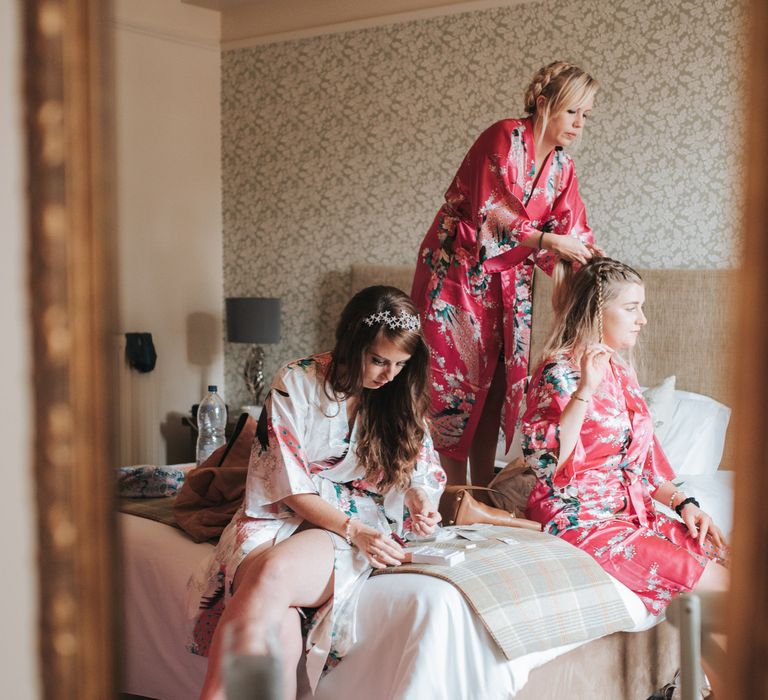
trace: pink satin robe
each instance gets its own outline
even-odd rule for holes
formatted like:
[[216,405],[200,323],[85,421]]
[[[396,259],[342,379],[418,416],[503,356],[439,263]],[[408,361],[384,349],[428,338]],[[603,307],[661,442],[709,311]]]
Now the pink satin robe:
[[544,230],[560,235],[571,235],[588,244],[593,241],[579,193],[573,162],[567,153],[558,147],[549,156],[536,176],[532,124],[530,118],[521,120],[510,119],[497,122],[482,133],[467,154],[445,195],[446,200],[420,246],[411,296],[421,312],[424,333],[431,350],[433,424],[432,433],[436,449],[447,456],[465,459],[497,365],[503,359],[507,386],[503,425],[508,447],[514,431],[528,368],[532,303],[531,289],[534,263],[550,274],[557,257],[548,251],[539,251],[520,245],[523,240]]
[[654,434],[652,420],[633,372],[618,360],[612,360],[602,383],[590,400],[577,444],[559,472],[555,473],[560,448],[559,427],[560,416],[578,385],[581,371],[567,359],[562,358],[540,365],[532,376],[527,395],[527,408],[522,418],[523,450],[527,462],[537,475],[537,482],[528,499],[527,516],[543,524],[545,531],[563,538],[592,555],[606,571],[636,593],[653,614],[660,613],[677,593],[691,590],[699,580],[708,561],[720,554],[708,542],[702,549],[683,523],[656,512],[652,495],[663,484],[674,479],[675,475]]

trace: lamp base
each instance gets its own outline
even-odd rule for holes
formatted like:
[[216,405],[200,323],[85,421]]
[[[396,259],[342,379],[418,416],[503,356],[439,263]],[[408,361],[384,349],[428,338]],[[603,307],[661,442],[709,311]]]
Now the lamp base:
[[261,397],[264,387],[263,363],[265,354],[263,348],[256,345],[252,345],[248,355],[246,361],[243,371],[243,376],[254,405],[259,405],[261,402]]

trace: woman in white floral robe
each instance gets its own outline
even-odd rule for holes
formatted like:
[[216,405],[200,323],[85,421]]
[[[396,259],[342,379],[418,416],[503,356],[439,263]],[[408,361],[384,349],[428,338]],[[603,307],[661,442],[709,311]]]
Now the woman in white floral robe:
[[243,505],[224,532],[207,568],[191,582],[196,613],[191,651],[209,656],[209,667],[201,698],[223,698],[220,677],[222,626],[239,617],[258,618],[279,630],[286,698],[295,693],[295,670],[301,651],[300,616],[304,618],[308,676],[313,691],[323,670],[336,665],[354,643],[355,613],[359,591],[373,568],[400,564],[404,551],[391,535],[431,533],[440,518],[435,510],[445,479],[426,427],[428,358],[415,309],[407,295],[391,287],[370,287],[354,297],[341,314],[335,351],[290,363],[278,372],[266,401],[252,453]]

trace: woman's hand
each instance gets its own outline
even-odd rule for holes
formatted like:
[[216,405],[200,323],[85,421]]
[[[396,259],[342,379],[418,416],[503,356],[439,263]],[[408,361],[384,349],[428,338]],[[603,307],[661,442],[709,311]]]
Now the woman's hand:
[[426,492],[421,487],[412,487],[407,490],[405,494],[405,504],[411,514],[412,522],[412,529],[415,534],[422,536],[427,536],[433,533],[437,525],[441,519],[441,515],[434,508]]
[[389,537],[372,527],[368,526],[353,518],[350,523],[350,538],[352,542],[368,560],[373,568],[384,568],[389,565],[396,566],[402,563],[405,557],[404,549]]
[[583,265],[592,258],[593,254],[592,250],[587,246],[572,236],[568,235],[560,235],[552,233],[547,233],[542,245],[542,247],[549,249],[564,260],[577,262]]
[[581,361],[581,378],[576,392],[582,399],[588,399],[597,389],[602,381],[611,356],[613,352],[612,348],[604,344],[596,343],[587,347],[582,356]]
[[702,547],[707,537],[711,540],[712,544],[719,548],[724,546],[726,542],[725,538],[722,532],[714,523],[709,515],[698,507],[693,503],[687,503],[682,509],[680,515],[692,538],[697,538],[700,546]]

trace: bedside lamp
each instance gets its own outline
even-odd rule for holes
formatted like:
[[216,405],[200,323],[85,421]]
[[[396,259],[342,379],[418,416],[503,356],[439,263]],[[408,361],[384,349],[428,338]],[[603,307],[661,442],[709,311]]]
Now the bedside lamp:
[[264,351],[259,344],[276,343],[280,341],[281,316],[280,311],[280,300],[275,298],[243,297],[239,298],[226,298],[227,340],[231,342],[252,344],[243,371],[243,376],[254,405],[259,405],[264,387],[264,378],[263,369]]

